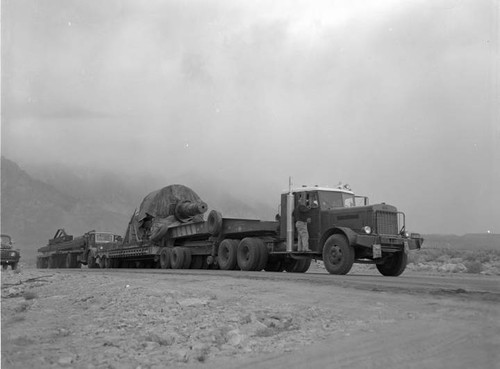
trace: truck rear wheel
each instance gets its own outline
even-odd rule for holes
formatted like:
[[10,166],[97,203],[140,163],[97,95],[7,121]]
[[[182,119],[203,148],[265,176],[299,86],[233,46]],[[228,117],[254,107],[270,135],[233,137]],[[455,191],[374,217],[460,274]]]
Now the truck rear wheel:
[[167,269],[171,267],[171,250],[168,248],[163,248],[160,254],[160,265],[161,269]]
[[171,267],[174,269],[182,269],[184,268],[185,260],[185,253],[183,248],[179,247],[174,247],[171,253],[170,257]]
[[251,271],[256,270],[259,264],[260,258],[260,247],[258,243],[256,243],[254,238],[247,237],[240,241],[237,251],[237,262],[239,267],[244,271]]
[[347,274],[351,269],[354,262],[354,251],[344,236],[336,234],[329,237],[326,241],[323,250],[323,261],[326,269],[330,274],[343,275]]
[[386,261],[382,264],[375,264],[380,273],[385,276],[398,276],[402,274],[406,267],[407,263],[407,254],[404,252],[397,252],[388,257]]
[[258,271],[262,271],[266,266],[268,261],[269,255],[269,253],[267,247],[264,242],[260,239],[258,238],[254,238],[255,242],[258,246],[260,250],[259,261],[259,262],[256,269]]
[[283,272],[285,267],[283,258],[274,258],[272,256],[268,258],[268,262],[264,269],[265,271],[270,272]]
[[221,270],[234,270],[237,264],[237,258],[238,240],[230,239],[224,239],[220,244],[218,248],[218,257],[217,255],[218,264]]

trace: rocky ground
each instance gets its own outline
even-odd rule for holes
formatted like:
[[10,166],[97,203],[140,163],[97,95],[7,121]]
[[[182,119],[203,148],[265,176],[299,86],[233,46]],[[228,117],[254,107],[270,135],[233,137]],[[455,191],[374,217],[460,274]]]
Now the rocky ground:
[[[242,277],[203,274],[145,274],[81,270],[38,270],[21,266],[19,271],[2,271],[2,368],[150,368],[237,367],[262,357],[302,357],[326,344],[324,354],[313,354],[317,357],[335,355],[337,367],[378,367],[372,359],[391,347],[403,353],[408,344],[412,344],[412,355],[416,360],[434,358],[430,367],[448,367],[443,360],[457,360],[458,366],[473,363],[485,368],[498,368],[500,341],[500,310],[496,301],[469,301],[449,297],[421,296],[364,291],[322,284],[316,285],[302,281],[265,280]],[[340,343],[350,339],[355,346],[371,335],[377,337],[377,344],[369,342],[355,363],[349,360]],[[383,361],[385,368],[406,367],[400,353],[396,361]],[[291,362],[287,367],[298,367]]]

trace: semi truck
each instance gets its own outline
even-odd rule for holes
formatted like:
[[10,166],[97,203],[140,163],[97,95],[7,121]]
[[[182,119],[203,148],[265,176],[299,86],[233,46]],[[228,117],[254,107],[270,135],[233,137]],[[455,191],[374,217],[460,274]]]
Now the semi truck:
[[[182,269],[216,268],[224,270],[264,271],[304,273],[309,269],[312,260],[322,260],[327,271],[331,274],[347,274],[355,263],[374,264],[383,276],[399,276],[406,268],[409,250],[421,249],[423,238],[417,233],[410,233],[406,228],[405,214],[394,206],[384,203],[370,205],[367,196],[358,196],[347,186],[340,185],[334,188],[314,186],[289,187],[281,196],[280,210],[274,220],[245,219],[226,217],[216,210],[211,210],[205,221],[204,216],[209,207],[189,188],[182,185],[171,185],[147,195],[131,218],[122,241],[109,243],[104,247],[93,247],[91,252],[82,244],[78,261],[91,267],[97,265],[103,268],[134,267],[148,267]],[[303,209],[307,227],[308,239],[306,247],[299,247],[295,222],[296,209]],[[75,265],[72,259],[64,265]]]
[[99,232],[94,230],[90,231],[79,237],[75,237],[66,233],[65,229],[62,228],[57,230],[53,238],[49,240],[47,245],[38,249],[37,264],[37,268],[80,268],[82,264],[86,265],[90,268],[96,268],[100,266],[97,262],[97,256],[99,252],[105,250],[113,245],[121,242],[122,237],[108,232]]

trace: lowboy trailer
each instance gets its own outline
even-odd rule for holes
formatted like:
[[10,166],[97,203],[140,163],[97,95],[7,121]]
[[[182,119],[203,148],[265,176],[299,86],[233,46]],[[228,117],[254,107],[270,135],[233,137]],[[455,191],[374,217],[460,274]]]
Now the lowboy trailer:
[[[405,215],[394,207],[385,203],[369,205],[367,197],[357,196],[345,185],[334,188],[307,186],[289,189],[281,194],[280,212],[274,221],[228,218],[213,209],[205,221],[203,215],[209,207],[190,189],[181,185],[171,185],[150,194],[144,199],[138,211],[133,214],[122,242],[109,244],[106,248],[96,249],[92,256],[98,265],[104,268],[117,267],[149,267],[183,269],[217,268],[228,270],[306,272],[314,259],[323,261],[326,269],[330,274],[348,274],[354,262],[375,264],[380,273],[386,276],[398,276],[406,269],[409,250],[420,249],[424,239],[417,233],[410,233],[406,230]],[[309,239],[307,247],[299,249],[293,209],[302,209],[305,214]]]

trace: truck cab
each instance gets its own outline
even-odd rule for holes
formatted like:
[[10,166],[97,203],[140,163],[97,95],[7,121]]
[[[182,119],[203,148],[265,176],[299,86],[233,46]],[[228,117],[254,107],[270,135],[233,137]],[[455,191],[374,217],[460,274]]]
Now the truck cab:
[[2,269],[6,270],[10,264],[12,270],[16,270],[20,258],[20,254],[19,250],[13,249],[13,243],[12,239],[9,235],[5,234],[1,234],[1,254],[0,258]]
[[354,262],[376,264],[380,272],[385,275],[400,275],[406,266],[408,250],[419,249],[423,241],[419,234],[406,232],[405,218],[404,213],[398,211],[396,207],[384,203],[380,204],[369,205],[368,197],[362,196],[356,196],[348,186],[340,186],[336,188],[314,187],[304,186],[292,189],[287,193],[282,193],[281,202],[280,237],[286,240],[293,236],[293,242],[289,242],[289,252],[298,252],[296,248],[296,232],[291,232],[289,228],[295,224],[293,217],[293,209],[300,203],[307,205],[307,219],[309,238],[309,248],[314,256],[324,260],[326,269],[333,274],[346,274],[351,268]]

